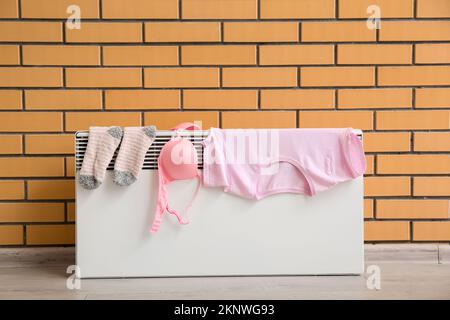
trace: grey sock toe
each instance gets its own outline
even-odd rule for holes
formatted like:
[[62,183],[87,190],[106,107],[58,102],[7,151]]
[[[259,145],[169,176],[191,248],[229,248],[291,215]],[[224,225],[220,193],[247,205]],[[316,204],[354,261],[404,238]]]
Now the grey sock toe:
[[126,171],[122,171],[114,170],[113,173],[113,182],[118,185],[121,186],[128,186],[135,182],[137,180],[135,176],[130,172]]
[[121,139],[123,135],[123,129],[121,127],[116,126],[109,128],[107,131],[110,135],[117,139]]
[[151,126],[147,126],[143,128],[144,133],[151,138],[155,138],[156,134],[156,127],[152,125]]
[[101,182],[96,179],[95,176],[89,175],[80,175],[78,180],[79,180],[80,185],[84,188],[90,190],[98,188],[101,184]]

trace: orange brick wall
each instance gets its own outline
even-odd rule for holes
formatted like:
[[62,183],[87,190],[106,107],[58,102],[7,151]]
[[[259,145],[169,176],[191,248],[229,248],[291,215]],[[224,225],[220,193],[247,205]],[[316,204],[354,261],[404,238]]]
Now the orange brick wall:
[[[365,229],[367,242],[390,241],[450,241],[449,199],[450,193],[450,0],[89,0],[0,0],[0,246],[66,245],[74,243],[74,182],[73,133],[93,125],[121,125],[126,126],[155,124],[163,130],[181,121],[203,120],[204,127],[336,127],[349,126],[364,129],[368,168],[365,180]],[[71,3],[81,6],[81,30],[65,29],[66,9]],[[381,6],[381,30],[371,30],[366,27],[367,7],[373,4]]]

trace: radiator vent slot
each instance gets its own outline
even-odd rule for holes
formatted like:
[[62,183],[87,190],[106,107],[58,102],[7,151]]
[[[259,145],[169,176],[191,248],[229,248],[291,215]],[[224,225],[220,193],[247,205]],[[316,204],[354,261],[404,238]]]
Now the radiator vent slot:
[[[156,138],[146,154],[143,167],[144,170],[157,170],[157,160],[162,147],[170,140],[173,135],[173,131],[157,131]],[[75,167],[77,171],[81,169],[82,164],[86,150],[89,135],[88,131],[81,131],[76,133]],[[208,134],[208,131],[195,131],[195,134],[184,137],[190,140],[196,148],[199,161],[199,169],[202,169],[203,165],[203,148],[201,144]],[[113,170],[117,154],[120,147],[119,145],[109,165],[108,164],[107,170]]]

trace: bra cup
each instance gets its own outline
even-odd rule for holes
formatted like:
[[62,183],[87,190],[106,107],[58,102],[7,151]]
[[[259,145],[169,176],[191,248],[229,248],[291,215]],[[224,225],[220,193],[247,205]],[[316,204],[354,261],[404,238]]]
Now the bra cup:
[[[159,182],[158,199],[155,216],[151,227],[150,232],[154,233],[158,231],[161,223],[163,215],[166,211],[176,216],[180,224],[189,224],[189,218],[185,219],[177,211],[170,208],[168,201],[166,185],[175,180],[184,180],[198,178],[197,188],[191,201],[186,207],[184,211],[186,215],[201,186],[200,174],[197,168],[198,164],[198,158],[196,149],[190,140],[178,136],[168,141],[162,148],[158,160],[158,174]],[[175,129],[200,129],[193,124],[184,123],[177,126]]]
[[193,144],[188,139],[173,139],[166,143],[162,149],[160,155],[161,159],[160,163],[164,171],[170,180],[178,180],[191,179],[197,177],[198,173],[197,167],[198,161],[197,152]]

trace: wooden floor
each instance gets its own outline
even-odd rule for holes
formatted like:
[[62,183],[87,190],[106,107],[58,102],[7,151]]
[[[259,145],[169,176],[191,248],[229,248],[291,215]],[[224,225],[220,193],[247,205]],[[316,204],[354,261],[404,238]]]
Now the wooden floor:
[[352,276],[242,277],[184,278],[117,279],[81,280],[81,290],[70,290],[66,288],[66,267],[74,263],[74,248],[44,248],[0,249],[0,299],[217,299],[450,299],[450,245],[429,244],[419,245],[401,244],[403,245],[366,245],[366,265],[378,265],[381,271],[381,290],[369,290],[366,285],[366,275]]

